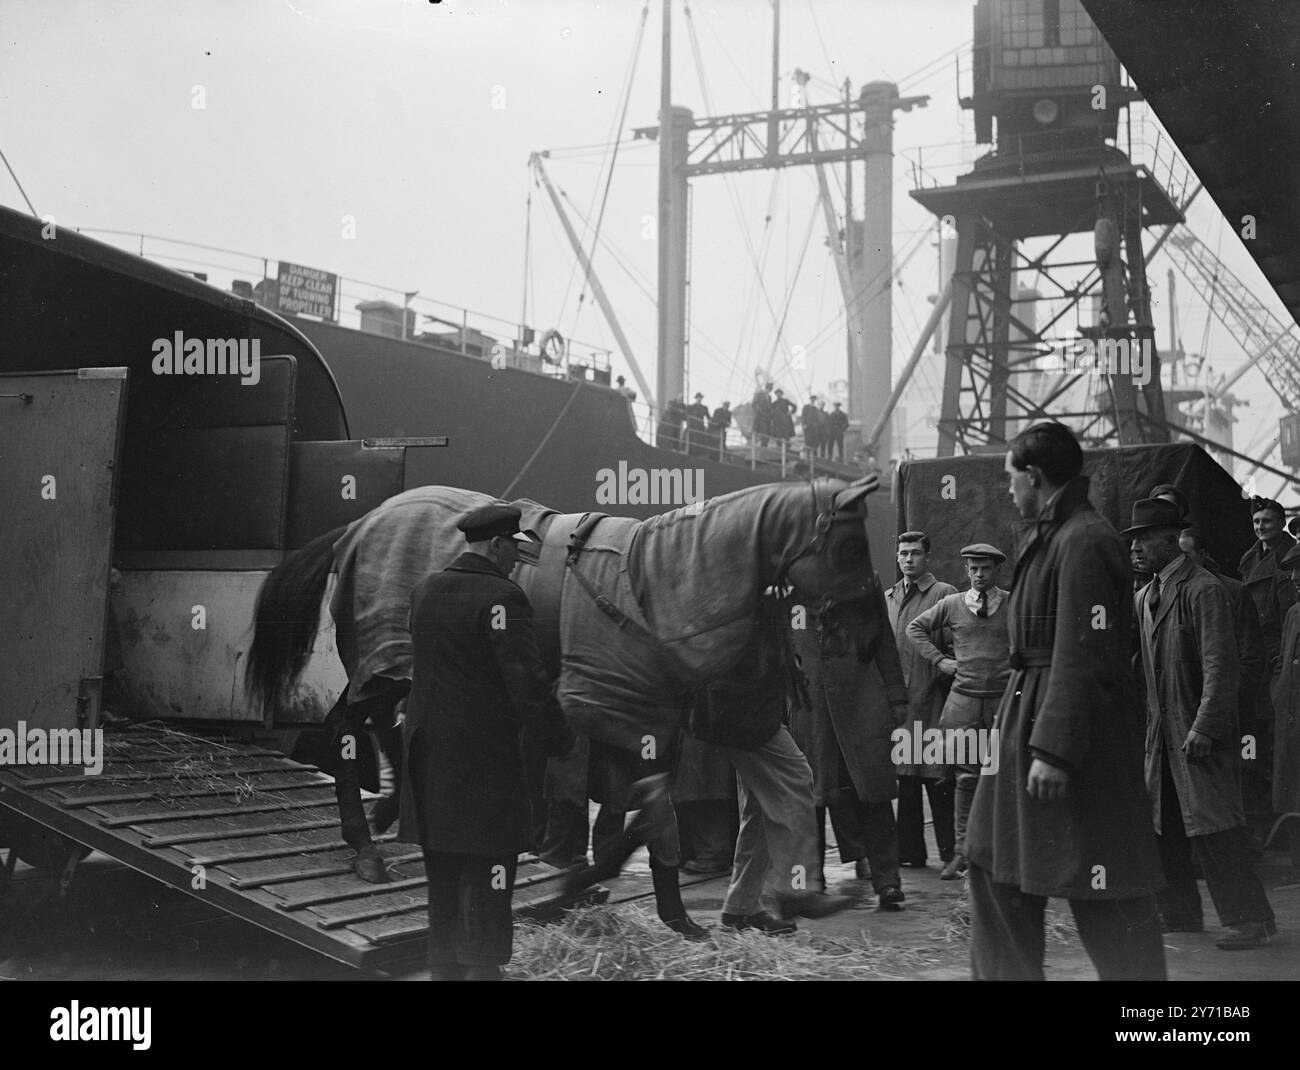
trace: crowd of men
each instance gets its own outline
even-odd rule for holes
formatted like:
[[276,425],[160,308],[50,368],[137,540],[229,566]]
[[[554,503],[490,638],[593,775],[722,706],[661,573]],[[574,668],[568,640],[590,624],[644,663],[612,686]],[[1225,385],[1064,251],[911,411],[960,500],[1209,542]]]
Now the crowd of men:
[[[868,602],[808,609],[806,627],[789,627],[789,592],[770,592],[767,625],[742,665],[695,695],[685,741],[736,771],[739,817],[721,926],[789,934],[800,917],[824,917],[854,902],[824,888],[825,816],[831,819],[840,855],[874,891],[883,912],[904,908],[901,868],[928,864],[923,801],[927,797],[944,881],[967,880],[971,899],[971,960],[974,979],[1043,979],[1044,908],[1050,896],[1069,900],[1083,944],[1102,979],[1165,979],[1163,932],[1201,931],[1205,922],[1196,876],[1204,877],[1222,928],[1218,949],[1259,948],[1277,931],[1256,866],[1262,833],[1278,814],[1300,811],[1300,609],[1300,548],[1284,529],[1284,509],[1266,498],[1252,501],[1255,542],[1239,563],[1241,583],[1224,576],[1205,551],[1200,527],[1178,487],[1160,485],[1134,504],[1130,525],[1120,533],[1091,505],[1079,442],[1065,426],[1046,422],[1019,434],[1005,457],[1010,494],[1021,516],[1033,525],[1004,584],[1005,553],[989,540],[964,545],[965,590],[941,581],[930,571],[931,538],[920,530],[897,537],[898,581]],[[530,817],[520,738],[545,754],[561,755],[573,747],[532,638],[528,600],[508,578],[520,539],[518,510],[494,505],[463,518],[468,552],[413,595],[414,680],[407,712],[402,837],[422,844],[429,878],[430,964],[436,978],[496,978],[510,957],[514,855],[530,845],[571,874],[565,889],[573,895],[612,874],[637,844],[652,840],[652,866],[672,868],[671,882],[654,882],[664,923],[688,939],[708,938],[680,904],[676,824],[662,775],[638,800],[635,787],[601,814],[594,865],[586,865],[587,817],[579,808],[562,848]],[[980,741],[955,752],[896,746],[903,737]],[[486,617],[508,604],[512,628],[492,629]],[[1292,863],[1300,875],[1299,819],[1288,834]]]
[[[844,461],[844,437],[849,427],[849,418],[838,400],[828,412],[825,400],[813,394],[801,410],[769,382],[755,392],[750,407],[751,424],[746,435],[760,447],[789,442],[796,436],[796,412],[803,439],[803,448],[809,460],[820,459]],[[662,447],[704,457],[719,458],[725,450],[726,435],[736,418],[728,399],[711,411],[698,391],[689,406],[680,395],[669,401],[659,413],[656,429],[656,443]],[[636,401],[636,392],[627,386],[623,375],[616,378],[616,390],[630,402]]]

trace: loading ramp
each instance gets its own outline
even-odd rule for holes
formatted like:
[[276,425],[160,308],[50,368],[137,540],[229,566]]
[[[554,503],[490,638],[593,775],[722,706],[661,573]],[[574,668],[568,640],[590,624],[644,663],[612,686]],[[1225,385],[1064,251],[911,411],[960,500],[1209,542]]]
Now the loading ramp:
[[[0,766],[0,805],[51,831],[273,933],[354,967],[373,967],[422,955],[428,925],[423,856],[416,845],[398,843],[392,832],[375,839],[390,869],[391,883],[377,886],[360,880],[351,872],[352,851],[342,841],[332,779],[315,767],[291,759],[274,750],[220,738],[195,737],[163,727],[136,726],[104,732],[104,767],[99,775],[86,775],[79,766]],[[557,873],[528,856],[521,858],[514,899],[515,911],[534,909],[556,895]]]

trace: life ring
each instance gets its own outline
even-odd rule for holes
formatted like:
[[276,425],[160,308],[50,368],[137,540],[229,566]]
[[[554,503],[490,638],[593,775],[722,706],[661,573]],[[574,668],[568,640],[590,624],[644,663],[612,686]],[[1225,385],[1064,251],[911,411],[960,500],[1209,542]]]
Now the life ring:
[[557,329],[551,328],[544,331],[540,337],[538,344],[543,360],[548,363],[557,366],[562,364],[565,351],[565,342],[563,337]]

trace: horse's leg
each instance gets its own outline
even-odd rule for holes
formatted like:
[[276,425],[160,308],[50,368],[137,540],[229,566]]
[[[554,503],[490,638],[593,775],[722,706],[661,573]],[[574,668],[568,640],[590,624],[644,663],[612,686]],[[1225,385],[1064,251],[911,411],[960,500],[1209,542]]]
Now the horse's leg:
[[383,689],[354,703],[346,703],[346,693],[327,719],[331,736],[336,738],[341,749],[341,765],[335,776],[335,792],[341,820],[343,840],[358,853],[353,863],[354,872],[369,883],[387,883],[389,878],[382,858],[372,842],[369,824],[361,798],[360,771],[357,755],[358,741],[368,717],[377,726],[384,751],[393,765],[397,797],[400,801],[401,765],[400,729],[393,724],[395,707],[410,689],[408,683],[376,677]]

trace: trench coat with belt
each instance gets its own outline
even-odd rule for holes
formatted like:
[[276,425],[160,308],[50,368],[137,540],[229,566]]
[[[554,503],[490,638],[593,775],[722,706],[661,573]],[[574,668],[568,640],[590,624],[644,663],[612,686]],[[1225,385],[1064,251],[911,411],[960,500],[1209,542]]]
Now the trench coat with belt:
[[437,851],[490,857],[515,854],[529,846],[528,807],[520,739],[547,754],[564,754],[572,747],[572,736],[554,696],[553,682],[542,662],[534,635],[532,607],[523,591],[480,554],[464,553],[446,570],[427,577],[412,592],[410,625],[413,647],[413,680],[405,718],[405,761],[398,838]]
[[[907,693],[898,654],[888,622],[883,594],[878,591],[872,608],[850,604],[835,607],[823,618],[811,613],[804,628],[792,629],[793,645],[807,683],[806,693],[791,710],[789,730],[813,769],[815,802],[818,806],[831,804],[842,792],[851,791],[864,803],[884,803],[897,796],[897,770],[891,761],[893,729],[909,720]],[[841,781],[841,759],[849,781]]]
[[[1240,740],[1237,707],[1239,671],[1235,630],[1229,594],[1215,576],[1185,557],[1162,585],[1158,608],[1150,626],[1150,662],[1147,641],[1140,642],[1138,687],[1147,713],[1146,742],[1146,785],[1151,799],[1154,830],[1159,834],[1164,806],[1180,807],[1187,836],[1200,836],[1244,825],[1241,794]],[[1213,740],[1210,756],[1192,763],[1181,749],[1191,728]],[[1150,582],[1134,596],[1139,634],[1144,631],[1153,587]],[[1162,797],[1162,762],[1167,755],[1178,796],[1175,800]]]
[[[1138,898],[1158,891],[1163,882],[1143,776],[1142,724],[1130,659],[1133,628],[1132,579],[1128,551],[1113,526],[1089,503],[1087,476],[1068,482],[1044,508],[1019,554],[1007,606],[1012,672],[996,716],[998,771],[980,777],[968,824],[967,853],[972,863],[990,873],[994,881],[1033,895],[1089,900]],[[1070,771],[1066,797],[1048,802],[1029,797],[1026,789],[1029,767],[1036,756]]]

